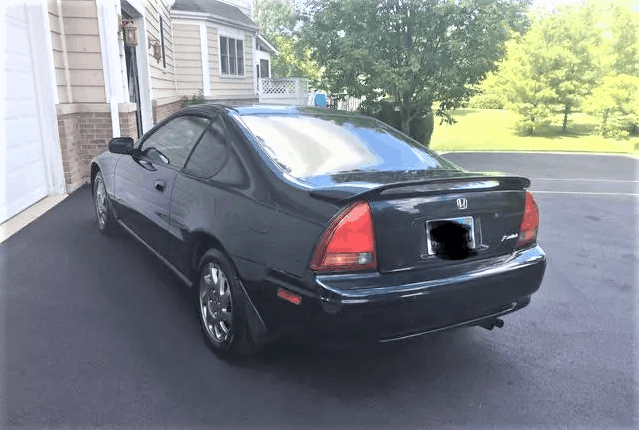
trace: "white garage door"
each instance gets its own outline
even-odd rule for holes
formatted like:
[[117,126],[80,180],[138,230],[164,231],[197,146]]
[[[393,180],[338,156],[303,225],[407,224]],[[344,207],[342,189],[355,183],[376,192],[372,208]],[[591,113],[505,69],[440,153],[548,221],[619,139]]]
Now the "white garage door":
[[[1,8],[1,23],[0,27],[5,34],[2,41],[0,55],[4,56],[0,76],[0,104],[0,224],[46,196],[51,188],[49,184],[42,123],[39,109],[38,84],[36,80],[37,64],[33,59],[38,57],[31,51],[35,41],[30,39],[28,13],[25,5],[10,3]],[[36,29],[41,33],[45,29]]]

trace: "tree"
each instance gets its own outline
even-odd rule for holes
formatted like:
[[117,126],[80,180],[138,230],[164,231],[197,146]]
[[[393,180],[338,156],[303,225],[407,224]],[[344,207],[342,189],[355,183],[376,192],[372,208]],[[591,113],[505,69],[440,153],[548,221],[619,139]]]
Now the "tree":
[[598,24],[603,35],[603,43],[599,53],[601,61],[599,85],[594,90],[591,96],[584,102],[584,111],[597,116],[600,120],[596,130],[601,136],[621,139],[627,137],[631,133],[638,133],[638,12],[632,10],[626,2],[618,0],[611,2],[596,4],[599,19]]
[[591,96],[585,103],[585,111],[598,116],[600,121],[596,130],[601,136],[619,139],[625,138],[632,132],[637,133],[639,112],[638,77],[630,75],[605,76],[601,85],[596,88]]
[[321,69],[311,58],[311,53],[309,49],[299,43],[294,33],[296,22],[296,16],[290,2],[283,0],[256,0],[255,19],[263,36],[278,49],[279,55],[272,58],[271,71],[274,77],[306,77],[316,82],[321,76]]
[[313,57],[324,69],[322,85],[335,97],[365,97],[364,108],[380,114],[390,102],[396,110],[400,129],[411,136],[416,123],[426,124],[425,142],[428,146],[433,128],[433,103],[439,103],[435,114],[451,122],[449,112],[470,96],[470,86],[480,81],[494,66],[495,61],[503,55],[503,43],[509,35],[509,26],[524,32],[527,22],[524,12],[528,1],[511,0],[309,0],[306,12],[302,14],[303,27],[300,33],[303,41],[313,49]]
[[508,56],[500,68],[497,85],[501,88],[507,101],[507,106],[521,116],[516,126],[531,135],[535,130],[551,123],[553,116],[552,106],[555,97],[555,93],[544,80],[540,79],[545,70],[545,61],[537,61],[539,57],[546,58],[546,47],[538,38],[530,41],[526,37],[513,39],[508,45]]
[[285,0],[256,0],[255,4],[254,13],[255,20],[259,27],[261,35],[267,39],[270,43],[274,43],[277,36],[286,36],[291,37],[293,28],[295,24],[294,13],[291,3]]
[[[530,132],[548,122],[553,111],[558,111],[563,114],[562,132],[567,132],[569,116],[596,85],[599,71],[596,50],[600,43],[600,34],[596,26],[592,7],[562,7],[555,13],[540,17],[532,23],[531,27],[520,43],[513,45],[503,69],[505,89],[508,94],[512,105],[522,116],[521,124]],[[534,111],[537,120],[531,119]]]
[[281,36],[276,36],[274,39],[278,47],[279,55],[272,60],[272,72],[274,76],[281,77],[304,77],[309,78],[312,82],[316,82],[320,80],[322,73],[321,69],[311,57],[311,50],[297,43],[294,38]]
[[494,73],[489,73],[485,79],[478,85],[473,87],[478,91],[469,101],[468,106],[470,108],[483,109],[503,109],[505,104],[504,97],[498,78],[498,75]]
[[618,0],[604,3],[593,3],[600,18],[598,24],[603,34],[603,43],[601,52],[602,62],[601,66],[604,75],[615,75],[619,74],[638,75],[639,60],[638,55],[638,31],[639,13],[630,8],[627,2]]

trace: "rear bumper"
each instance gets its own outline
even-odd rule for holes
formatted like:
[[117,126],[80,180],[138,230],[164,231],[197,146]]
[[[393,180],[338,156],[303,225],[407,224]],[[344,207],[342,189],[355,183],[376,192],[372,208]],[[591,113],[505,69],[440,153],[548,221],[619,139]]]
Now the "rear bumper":
[[315,275],[317,296],[305,296],[299,306],[282,301],[277,305],[286,317],[286,324],[280,325],[283,331],[310,342],[338,346],[363,343],[391,341],[462,326],[475,325],[484,320],[513,312],[527,305],[532,294],[540,288],[546,266],[546,257],[539,245],[502,258],[456,268],[457,275],[444,276],[423,270],[380,274]]

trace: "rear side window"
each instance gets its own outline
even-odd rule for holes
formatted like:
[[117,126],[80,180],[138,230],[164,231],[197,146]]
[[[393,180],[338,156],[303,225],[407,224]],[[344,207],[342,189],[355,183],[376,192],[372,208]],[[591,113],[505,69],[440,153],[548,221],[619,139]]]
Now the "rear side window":
[[218,116],[206,130],[202,138],[194,150],[185,167],[185,171],[194,176],[202,178],[210,178],[216,175],[224,165],[228,158],[228,151],[225,128],[222,119]]
[[450,164],[423,146],[383,123],[371,118],[342,115],[288,115],[266,114],[264,115],[243,115],[242,120],[250,131],[256,136],[264,151],[282,168],[294,177],[301,178],[356,171],[402,171],[444,169],[452,168]]
[[209,124],[210,120],[205,118],[194,116],[180,116],[170,121],[158,129],[148,138],[142,144],[141,149],[145,156],[152,161],[172,166],[178,169],[182,169],[193,147]]

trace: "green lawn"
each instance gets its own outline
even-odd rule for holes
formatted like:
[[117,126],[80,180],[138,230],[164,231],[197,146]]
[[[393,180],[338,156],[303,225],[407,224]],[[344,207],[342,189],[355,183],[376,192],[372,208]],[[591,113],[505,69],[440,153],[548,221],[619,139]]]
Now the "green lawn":
[[[619,141],[603,138],[594,134],[593,130],[596,124],[595,118],[585,114],[578,113],[570,115],[569,133],[561,133],[561,125],[551,126],[547,129],[538,131],[532,136],[520,135],[514,127],[518,117],[515,113],[507,110],[489,110],[461,109],[454,111],[454,117],[458,122],[452,125],[442,124],[436,119],[430,148],[440,152],[449,151],[483,150],[488,151],[564,151],[587,152],[620,153],[638,154],[634,147],[638,142],[638,137],[633,137],[625,141]],[[556,124],[561,124],[562,119],[560,115]]]

